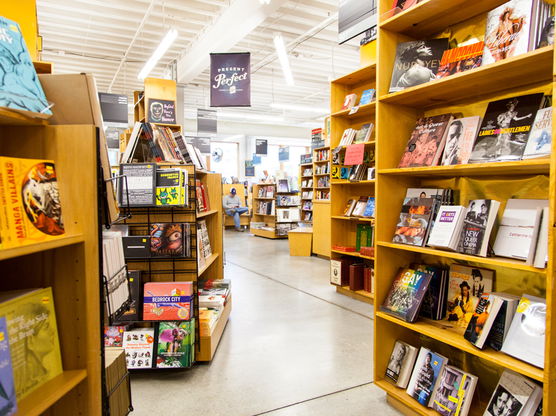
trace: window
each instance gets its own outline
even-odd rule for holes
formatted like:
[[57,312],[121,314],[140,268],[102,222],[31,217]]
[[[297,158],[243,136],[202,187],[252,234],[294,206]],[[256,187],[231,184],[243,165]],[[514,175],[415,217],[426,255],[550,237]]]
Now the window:
[[227,178],[229,183],[231,181],[231,177],[239,177],[239,154],[238,143],[230,142],[223,142],[211,141],[211,164],[210,168],[215,172],[222,174],[222,178]]

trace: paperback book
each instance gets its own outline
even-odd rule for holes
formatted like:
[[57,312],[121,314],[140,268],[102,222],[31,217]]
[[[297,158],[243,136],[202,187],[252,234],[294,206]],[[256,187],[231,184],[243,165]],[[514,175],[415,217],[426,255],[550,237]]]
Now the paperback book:
[[150,225],[150,252],[152,257],[187,257],[189,238],[190,240],[189,224],[175,223],[155,223]]
[[407,388],[407,393],[424,406],[429,406],[440,375],[443,369],[447,364],[448,360],[447,358],[424,347],[421,347]]
[[17,401],[14,380],[14,374],[12,366],[12,359],[10,355],[10,341],[6,319],[5,317],[0,317],[0,414],[7,416],[15,415],[17,411]]
[[433,207],[436,201],[434,198],[425,198],[406,199],[400,213],[400,220],[397,225],[392,242],[417,246],[424,246],[429,228],[431,224],[433,212]]
[[464,222],[458,247],[458,251],[465,254],[477,255],[482,257],[486,257],[488,253],[488,247],[491,233],[500,204],[499,201],[483,199],[481,200],[474,200],[470,201],[465,213]]
[[374,100],[376,91],[375,89],[368,89],[363,91],[360,99],[359,106],[368,104],[372,102]]
[[442,372],[438,383],[437,384],[432,402],[432,408],[437,411],[440,415],[447,416],[465,416],[468,414],[473,398],[478,379],[477,377],[452,366],[445,366]]
[[485,416],[516,415],[521,415],[521,411],[535,390],[536,384],[525,377],[517,373],[510,370],[504,370],[490,400],[484,415]]
[[480,115],[453,120],[449,126],[441,164],[445,166],[450,165],[467,164],[471,155],[481,120]]
[[417,355],[417,348],[399,340],[397,340],[392,351],[392,353],[387,366],[385,375],[387,380],[401,388],[406,388],[414,366]]
[[159,323],[156,362],[156,368],[188,368],[193,364],[194,358],[195,328],[195,320],[194,318],[189,321],[172,321]]
[[455,251],[458,245],[464,218],[466,208],[462,206],[450,206],[444,205],[439,208],[437,216],[428,239],[427,245],[434,247]]
[[120,166],[120,174],[121,176],[118,187],[119,197],[119,202],[120,206],[128,206],[128,202],[130,207],[151,206],[156,204],[156,164],[152,163],[135,163],[131,164],[123,163]]
[[154,328],[135,328],[124,333],[123,345],[125,352],[127,369],[147,369],[153,367],[153,357],[155,353],[154,349],[155,337]]
[[551,153],[552,118],[552,107],[538,109],[523,155],[523,159],[530,159],[535,158],[548,157]]
[[472,316],[463,337],[476,346],[477,348],[482,349],[485,345],[496,317],[503,303],[502,300],[493,294],[483,293],[479,299],[476,309]]

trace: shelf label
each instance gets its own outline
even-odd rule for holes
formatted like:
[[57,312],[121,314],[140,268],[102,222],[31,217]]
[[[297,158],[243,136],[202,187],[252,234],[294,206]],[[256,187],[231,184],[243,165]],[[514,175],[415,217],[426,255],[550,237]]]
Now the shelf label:
[[363,163],[364,157],[365,146],[362,142],[361,144],[355,144],[347,146],[345,156],[344,165],[357,165]]

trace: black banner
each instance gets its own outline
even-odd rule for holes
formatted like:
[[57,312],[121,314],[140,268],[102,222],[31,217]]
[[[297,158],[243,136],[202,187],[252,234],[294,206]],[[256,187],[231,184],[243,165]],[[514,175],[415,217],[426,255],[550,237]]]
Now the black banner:
[[148,99],[148,116],[147,121],[151,123],[176,124],[175,101],[168,100],[154,99]]
[[185,138],[187,142],[191,144],[195,147],[199,149],[199,151],[203,154],[210,154],[211,152],[211,141],[210,137],[209,137],[186,136]]
[[197,109],[197,134],[217,135],[217,111],[208,109]]
[[251,106],[251,92],[250,85],[251,81],[250,66],[250,53],[211,53],[211,76],[210,80],[211,100],[211,107],[247,107]]
[[258,155],[267,155],[268,151],[268,141],[265,139],[256,139],[255,146],[256,147],[255,154]]
[[99,98],[102,116],[104,122],[108,122],[128,124],[128,97],[125,95],[103,93],[99,93]]

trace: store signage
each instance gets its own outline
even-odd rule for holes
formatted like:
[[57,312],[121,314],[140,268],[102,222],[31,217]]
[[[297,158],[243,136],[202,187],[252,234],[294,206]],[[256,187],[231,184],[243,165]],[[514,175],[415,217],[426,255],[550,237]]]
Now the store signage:
[[197,134],[216,135],[217,133],[217,111],[208,109],[197,109]]
[[168,100],[154,99],[148,99],[148,116],[147,121],[151,123],[172,124],[176,124],[175,101]]
[[195,147],[199,149],[199,151],[203,154],[210,154],[211,152],[211,144],[210,137],[188,136],[185,137],[185,138],[187,142],[191,144]]
[[210,88],[211,92],[211,107],[247,107],[251,106],[251,94],[250,53],[211,53],[211,76],[210,80],[211,84]]
[[253,165],[258,165],[262,163],[262,159],[261,156],[260,156],[255,153],[254,155],[253,153],[252,159]]
[[245,176],[248,177],[254,177],[255,175],[255,166],[253,165],[253,161],[247,160],[245,162]]
[[268,151],[268,141],[265,139],[256,139],[255,145],[256,149],[255,153],[258,155],[267,155]]
[[103,121],[106,123],[117,123],[128,124],[128,97],[124,95],[105,93],[99,93],[99,99]]
[[355,165],[362,164],[364,159],[365,144],[354,144],[346,147],[345,159],[344,164],[348,166],[351,165]]
[[290,148],[288,147],[279,147],[279,154],[278,154],[280,163],[281,162],[284,161],[289,161]]

